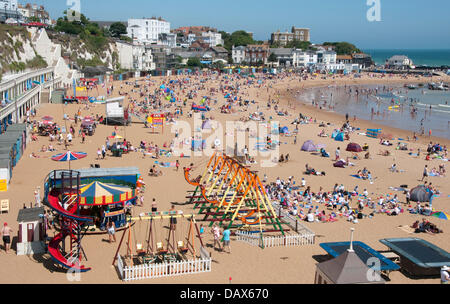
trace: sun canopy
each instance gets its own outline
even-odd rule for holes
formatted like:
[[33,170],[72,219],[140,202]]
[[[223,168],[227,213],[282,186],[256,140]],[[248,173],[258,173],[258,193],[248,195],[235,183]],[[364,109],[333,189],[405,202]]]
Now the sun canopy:
[[136,196],[135,190],[127,187],[111,184],[106,184],[96,181],[84,186],[80,190],[80,205],[105,205],[121,203],[128,201],[135,198]]

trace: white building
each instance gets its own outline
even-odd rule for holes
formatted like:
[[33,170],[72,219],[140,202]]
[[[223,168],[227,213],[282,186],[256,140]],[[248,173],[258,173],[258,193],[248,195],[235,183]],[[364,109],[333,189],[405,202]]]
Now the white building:
[[413,67],[413,61],[406,56],[402,55],[396,55],[394,56],[393,56],[386,61],[386,66],[389,68],[401,69],[405,69]]
[[232,49],[232,55],[233,63],[237,64],[241,64],[245,59],[246,47],[242,46],[238,46],[238,47],[233,46]]
[[158,43],[159,35],[162,34],[170,34],[170,23],[166,21],[161,18],[145,18],[143,19],[129,19],[128,21],[127,36],[138,42],[143,43]]
[[149,71],[155,69],[155,65],[153,61],[153,57],[150,48],[146,48],[143,44],[132,44],[124,42],[116,42],[116,46],[118,51],[119,59],[119,63],[121,68],[129,70],[142,71]]
[[208,31],[209,32],[204,32],[202,33],[202,37],[205,43],[208,43],[210,47],[215,47],[218,45],[224,45],[224,42],[220,33]]
[[317,56],[317,62],[323,64],[336,64],[337,60],[337,53],[333,51],[318,51],[316,52]]
[[308,51],[304,51],[300,49],[298,49],[293,52],[293,63],[294,67],[306,67],[311,66],[317,64],[318,60],[318,55],[314,52]]
[[0,0],[0,10],[5,10],[16,11],[18,8],[18,0]]
[[18,7],[18,1],[16,0],[0,0],[0,21],[3,22],[11,18],[17,21],[23,21],[23,17],[21,13],[19,12]]
[[171,48],[173,48],[177,47],[177,34],[175,33],[161,33],[163,34],[159,34],[158,44],[166,45],[167,46]]

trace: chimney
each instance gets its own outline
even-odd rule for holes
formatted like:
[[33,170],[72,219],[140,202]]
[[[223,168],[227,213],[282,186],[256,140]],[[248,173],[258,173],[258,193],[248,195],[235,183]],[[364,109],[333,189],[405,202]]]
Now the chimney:
[[354,228],[349,229],[351,230],[350,244],[350,248],[349,248],[348,252],[354,252],[353,247],[353,234],[355,230]]

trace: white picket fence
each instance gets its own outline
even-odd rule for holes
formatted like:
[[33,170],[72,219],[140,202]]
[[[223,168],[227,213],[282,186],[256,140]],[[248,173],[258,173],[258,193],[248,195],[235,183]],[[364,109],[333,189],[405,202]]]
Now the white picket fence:
[[315,240],[315,233],[292,234],[288,234],[279,236],[266,236],[261,238],[260,234],[255,234],[242,231],[238,231],[236,234],[237,240],[248,244],[253,246],[257,246],[266,248],[275,247],[287,247],[307,245],[314,244]]
[[118,257],[117,268],[123,281],[127,281],[147,279],[194,274],[199,273],[210,272],[212,259],[210,258],[206,258],[190,260],[156,264],[146,264],[131,266],[124,266],[120,254]]

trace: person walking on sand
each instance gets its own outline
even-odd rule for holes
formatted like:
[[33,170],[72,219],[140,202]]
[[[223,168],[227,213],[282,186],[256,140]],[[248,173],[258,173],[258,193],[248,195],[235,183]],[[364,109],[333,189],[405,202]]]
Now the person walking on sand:
[[8,253],[9,247],[10,249],[11,239],[11,233],[13,232],[12,227],[11,229],[5,221],[3,228],[0,232],[1,236],[2,234],[2,240],[3,238],[5,252]]
[[152,212],[157,212],[157,203],[155,198],[153,198],[151,208]]
[[224,251],[226,246],[227,247],[229,252],[227,253],[231,254],[231,249],[230,242],[231,230],[230,232],[229,228],[225,228],[223,232],[223,249]]
[[428,178],[428,169],[427,171],[428,166],[426,165],[425,165],[423,173],[423,176],[421,181],[423,181],[427,176]]
[[212,231],[212,233],[214,237],[214,242],[213,247],[215,251],[216,247],[216,243],[217,243],[219,251],[221,251],[222,250],[220,242],[220,231],[219,227],[215,224],[214,223],[211,233]]
[[178,173],[180,165],[179,160],[176,160],[176,170]]
[[334,160],[338,161],[340,158],[340,147],[338,147],[335,152],[336,159]]
[[109,238],[109,243],[113,242],[112,241],[116,242],[115,231],[115,225],[113,221],[109,220],[107,226],[107,230]]

